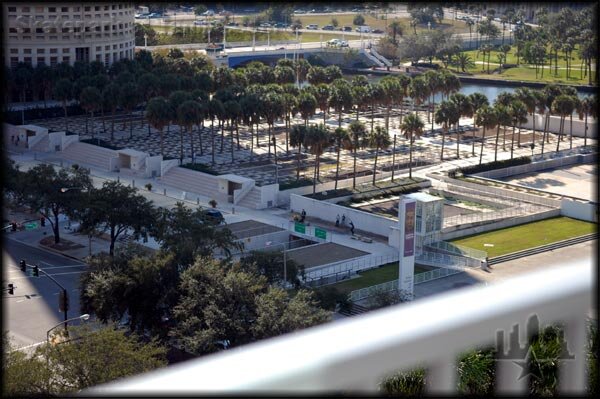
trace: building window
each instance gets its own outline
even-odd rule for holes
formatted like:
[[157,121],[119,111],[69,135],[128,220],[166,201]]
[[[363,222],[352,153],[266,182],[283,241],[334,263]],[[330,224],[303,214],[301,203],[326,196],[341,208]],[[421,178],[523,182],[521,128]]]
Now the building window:
[[29,28],[23,28],[23,33],[31,33],[31,29]]
[[56,54],[58,51],[59,50],[55,48],[51,48],[53,49],[50,49],[50,53],[52,54]]
[[117,45],[115,43],[113,46],[113,50],[117,49]]
[[58,58],[56,57],[51,57],[50,60],[50,65],[52,66],[56,66],[58,62]]
[[9,33],[17,33],[17,29],[15,28],[9,28]]
[[68,53],[70,53],[70,49],[68,48],[63,48],[62,51],[63,54]]
[[48,12],[53,13],[57,12],[56,11],[56,7],[49,7],[48,10]]
[[56,40],[59,38],[56,36],[50,36],[49,39],[52,40]]
[[96,49],[97,52],[101,51],[101,46],[97,46]]
[[70,63],[70,57],[68,56],[64,56],[63,58],[63,62]]
[[70,38],[68,35],[66,36],[62,36],[62,39],[65,40],[69,40]]
[[24,59],[24,63],[31,65],[32,63],[32,58],[30,57],[25,57]]
[[61,7],[61,12],[67,12],[69,11],[69,7]]
[[94,9],[95,11],[99,11],[100,10],[100,6],[95,6]]
[[36,39],[40,40],[44,40],[46,38],[43,36],[36,36]]
[[43,30],[43,28],[36,28],[36,33],[44,33]]
[[30,12],[30,7],[22,7],[22,10],[20,11],[25,12]]
[[10,48],[10,53],[13,54],[18,54],[18,49],[12,48],[11,50]]
[[73,10],[75,12],[80,12],[80,7],[74,7]]
[[31,54],[32,50],[33,49],[25,49],[23,50],[24,54]]
[[17,66],[19,61],[18,57],[11,57],[10,60],[10,64],[12,68],[18,67]]
[[45,49],[37,49],[37,54],[45,54]]
[[70,29],[68,28],[62,28],[62,33],[69,33],[70,31]]
[[31,36],[23,36],[23,38],[22,36],[23,40],[31,40]]
[[110,46],[108,45],[106,45],[105,48],[105,50],[110,50]]
[[8,12],[16,12],[16,7],[8,7]]
[[84,11],[86,11],[86,12],[91,10],[91,7],[87,6],[85,8],[84,6]]
[[43,13],[44,11],[44,7],[37,6],[36,8],[35,6],[35,12],[38,13]]
[[45,58],[43,57],[38,57],[37,60],[37,64],[45,64]]
[[96,61],[101,62],[101,56],[102,55],[98,54],[96,56]]

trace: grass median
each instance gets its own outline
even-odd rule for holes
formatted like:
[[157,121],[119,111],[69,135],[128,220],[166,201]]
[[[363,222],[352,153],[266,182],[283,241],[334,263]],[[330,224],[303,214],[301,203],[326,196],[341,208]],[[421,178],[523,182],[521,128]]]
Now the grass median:
[[487,251],[489,258],[503,255],[584,235],[596,232],[598,228],[597,224],[578,220],[566,217],[557,217],[553,218],[480,234],[465,237],[460,239],[452,240],[452,243],[475,249]]

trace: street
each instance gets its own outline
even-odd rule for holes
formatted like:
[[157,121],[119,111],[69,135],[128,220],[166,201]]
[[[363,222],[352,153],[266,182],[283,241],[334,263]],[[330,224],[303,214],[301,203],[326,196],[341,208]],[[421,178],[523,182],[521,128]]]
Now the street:
[[85,271],[87,266],[81,262],[18,242],[5,236],[3,248],[3,288],[9,283],[15,284],[14,295],[3,293],[4,318],[5,322],[4,329],[8,330],[14,347],[28,346],[46,341],[46,331],[64,319],[63,313],[58,310],[58,301],[60,288],[49,278],[40,273],[40,277],[28,277],[19,269],[19,261],[24,258],[29,265],[36,264],[53,277],[68,291],[70,306],[68,313],[69,319],[81,315],[79,308],[79,280],[81,273]]

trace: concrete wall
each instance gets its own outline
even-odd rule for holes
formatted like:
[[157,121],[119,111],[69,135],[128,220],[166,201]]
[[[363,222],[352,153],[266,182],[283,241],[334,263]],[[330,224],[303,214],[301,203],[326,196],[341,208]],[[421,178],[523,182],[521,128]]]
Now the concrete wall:
[[175,159],[171,160],[165,160],[161,161],[160,174],[160,176],[164,176],[165,173],[172,168],[177,166],[179,165],[179,161]]
[[560,216],[562,210],[558,209],[551,210],[530,215],[502,220],[497,222],[491,223],[485,225],[450,231],[442,231],[441,240],[445,241],[470,235],[477,234],[523,224],[553,217]]
[[70,145],[74,143],[79,142],[80,137],[78,136],[80,135],[64,135],[62,139],[62,144],[61,151],[65,149]]
[[149,156],[145,158],[145,177],[152,177],[153,172],[155,172],[155,177],[161,176],[162,155],[158,155],[154,156]]
[[[578,115],[573,115],[573,136],[578,137],[584,137],[585,125],[585,119],[581,120],[580,121]],[[588,138],[597,138],[598,134],[598,127],[597,120],[588,116]],[[548,130],[554,133],[558,133],[560,130],[560,116],[551,116]],[[535,117],[536,131],[542,131],[544,126],[545,116],[536,113]],[[522,125],[523,128],[532,129],[533,127],[533,117],[529,114],[527,117],[528,121]],[[567,117],[564,124],[564,134],[569,134],[570,130],[570,119]]]
[[598,223],[598,211],[599,213],[598,203],[593,202],[591,201],[587,202],[574,200],[563,198],[561,202],[561,215],[573,218],[590,222]]
[[254,250],[258,250],[269,249],[266,242],[270,242],[272,247],[274,251],[283,251],[283,245],[279,245],[279,243],[284,243],[287,250],[287,244],[289,240],[290,232],[286,230],[279,231],[270,233],[257,236],[249,237],[241,239],[237,242],[242,242],[244,246],[244,252],[249,252]]
[[308,216],[317,218],[334,223],[338,214],[342,217],[342,215],[346,215],[346,223],[353,222],[356,230],[360,230],[387,237],[391,234],[390,228],[397,225],[398,221],[394,219],[372,214],[370,213],[341,206],[327,202],[312,199],[294,194],[292,194],[290,207],[293,212],[301,212],[303,208]]
[[275,207],[278,206],[279,183],[258,187],[261,196],[259,205],[258,205],[257,209],[263,209],[271,207]]
[[523,165],[520,165],[473,174],[476,176],[491,179],[496,179],[521,174],[535,172],[547,169],[566,166],[574,164],[580,164],[597,162],[598,156],[597,152],[592,154],[581,154],[552,159],[548,159],[541,161]]

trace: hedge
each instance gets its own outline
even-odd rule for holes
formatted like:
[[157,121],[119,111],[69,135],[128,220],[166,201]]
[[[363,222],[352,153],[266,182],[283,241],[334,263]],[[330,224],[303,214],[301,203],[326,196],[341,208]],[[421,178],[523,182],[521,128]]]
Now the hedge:
[[100,139],[94,138],[95,139],[90,138],[88,139],[84,139],[79,141],[85,143],[86,143],[94,145],[113,150],[119,150],[123,148],[124,147],[121,147],[115,146],[106,141]]
[[220,173],[210,168],[208,165],[196,163],[186,163],[188,164],[181,165],[181,167],[213,175],[218,176]]
[[479,165],[474,165],[455,169],[448,171],[448,176],[452,178],[462,175],[474,174],[488,171],[492,170],[505,168],[513,166],[523,165],[531,163],[531,156],[524,156],[523,157],[491,162]]

